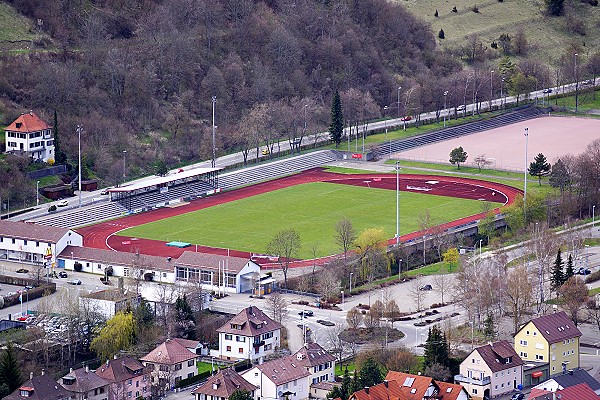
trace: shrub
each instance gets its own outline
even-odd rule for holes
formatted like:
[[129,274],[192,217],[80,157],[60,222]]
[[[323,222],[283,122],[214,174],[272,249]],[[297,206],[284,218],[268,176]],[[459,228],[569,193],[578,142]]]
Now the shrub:
[[454,7],[453,5],[452,12],[457,13],[457,9],[455,5]]
[[592,6],[598,6],[599,3],[598,0],[588,0],[588,3]]
[[435,18],[436,16],[436,19],[439,15],[438,11],[436,8],[434,15]]
[[82,270],[83,265],[79,262],[75,262],[74,266],[74,270],[77,272],[81,272]]
[[440,29],[439,34],[438,32],[438,37],[441,39],[445,39],[445,33],[443,29]]
[[57,210],[57,206],[56,205],[52,205],[48,208],[48,212],[53,212]]
[[591,283],[600,280],[600,271],[596,271],[585,277],[585,283]]
[[110,266],[105,269],[105,275],[108,276],[113,276],[114,272],[113,268],[114,267]]
[[479,9],[477,5],[475,5],[470,9],[475,13],[479,13]]
[[210,376],[212,372],[210,371],[206,371],[197,375],[187,378],[181,380],[177,382],[176,381],[175,388],[177,388],[186,387],[198,382],[209,377],[211,377]]

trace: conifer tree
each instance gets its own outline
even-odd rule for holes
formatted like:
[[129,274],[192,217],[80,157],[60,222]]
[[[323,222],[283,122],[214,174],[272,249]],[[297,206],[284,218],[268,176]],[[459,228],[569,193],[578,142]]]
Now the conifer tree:
[[21,371],[15,352],[14,348],[10,342],[0,356],[0,385],[7,385],[10,394],[17,389],[23,382]]
[[373,359],[369,357],[365,362],[360,370],[359,382],[361,387],[371,387],[383,382],[383,375],[380,367]]
[[424,368],[435,364],[439,364],[444,366],[448,366],[449,360],[449,354],[447,341],[445,336],[437,326],[435,326],[429,329],[428,337],[425,344],[424,363]]
[[331,124],[329,130],[331,140],[335,142],[337,148],[340,143],[342,138],[344,125],[344,120],[342,106],[339,91],[335,91],[332,101],[331,114]]
[[559,247],[557,254],[556,259],[554,263],[550,278],[552,290],[558,290],[565,280],[563,272],[563,268],[564,264],[562,260],[561,254],[561,250]]
[[574,272],[572,256],[570,253],[567,262],[567,264],[564,276],[563,277],[563,283],[573,276],[574,276]]

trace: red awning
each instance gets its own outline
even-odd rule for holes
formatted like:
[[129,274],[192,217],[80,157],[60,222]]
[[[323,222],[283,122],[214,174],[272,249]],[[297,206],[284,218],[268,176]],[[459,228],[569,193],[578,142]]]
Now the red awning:
[[538,378],[542,376],[543,376],[543,372],[541,371],[536,371],[531,374],[532,378]]

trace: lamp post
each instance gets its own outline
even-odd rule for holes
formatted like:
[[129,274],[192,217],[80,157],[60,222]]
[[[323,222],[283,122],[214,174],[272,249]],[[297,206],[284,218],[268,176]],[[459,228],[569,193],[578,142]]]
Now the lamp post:
[[216,136],[215,115],[215,107],[217,98],[216,96],[212,96],[212,145],[213,149],[212,150],[212,154],[211,167],[215,168],[216,162]]
[[480,258],[481,258],[482,252],[482,243],[483,239],[480,239],[479,242]]
[[341,293],[342,301],[342,306],[344,303],[344,292],[342,289]]
[[575,53],[574,56],[574,71],[576,83],[575,103],[576,109],[576,114],[578,111],[578,68],[577,61],[578,53]]
[[503,109],[504,107],[503,87],[504,85],[505,79],[503,76],[501,79],[500,95],[501,103],[500,108]]
[[400,246],[399,245],[400,232],[399,227],[399,204],[400,200],[399,193],[399,161],[396,161],[396,247]]
[[528,170],[527,166],[528,158],[528,126],[527,128],[526,126],[524,135],[525,137],[525,163],[524,168],[525,166],[524,177],[524,202],[523,206],[524,208],[525,224],[526,222],[526,211],[527,189],[527,174]]
[[491,70],[490,73],[490,102],[489,111],[492,111],[493,103],[493,78],[494,70]]
[[446,127],[446,111],[445,113],[446,107],[446,102],[448,91],[444,91],[443,95],[444,97],[444,127]]
[[[384,126],[385,130],[384,137],[384,146],[387,141],[387,135],[388,131],[387,124],[387,111],[389,107],[388,106],[384,106],[383,109],[384,113],[383,118],[384,116]],[[391,140],[390,143],[390,150],[388,154],[388,159],[390,158],[391,154]]]
[[595,226],[595,207],[597,206],[593,205],[592,209],[593,213],[592,228],[592,233],[593,235],[593,231]]
[[77,125],[78,141],[78,189],[79,193],[78,198],[79,202],[78,207],[81,207],[81,198],[82,184],[81,182],[82,178],[82,174],[81,169],[82,171],[81,156],[81,137],[82,127],[81,125]]
[[36,183],[36,203],[38,207],[39,205],[39,179]]
[[399,119],[400,117],[400,94],[401,86],[399,86],[397,90],[397,115]]
[[402,261],[404,260],[400,259],[399,260],[398,268],[399,268],[398,277],[399,281],[401,279],[401,275]]
[[125,181],[126,175],[126,158],[127,150],[123,150],[123,181]]
[[351,294],[352,288],[352,282],[353,272],[350,272],[349,279],[349,294]]

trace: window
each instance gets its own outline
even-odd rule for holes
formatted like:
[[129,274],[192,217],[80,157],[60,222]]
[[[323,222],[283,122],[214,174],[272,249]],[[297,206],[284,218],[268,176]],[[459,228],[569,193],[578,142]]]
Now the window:
[[270,333],[263,334],[262,337],[263,340],[268,339],[273,337],[273,332],[268,332]]
[[189,360],[188,361],[188,365],[186,366],[190,367],[194,366],[195,360],[193,359]]
[[537,331],[534,331],[533,334],[533,336],[537,336]]
[[132,384],[132,379],[129,379],[128,381],[128,385],[131,386]]
[[530,335],[530,331],[528,329],[526,332],[526,335]]
[[243,348],[239,348],[238,352],[241,354],[243,354]]
[[472,363],[474,364],[475,363],[475,359],[472,359]]
[[542,355],[536,354],[536,360],[544,360],[544,356]]
[[246,337],[240,336],[236,336],[236,342],[244,342],[246,341]]
[[128,399],[129,398],[132,398],[132,391],[129,391],[127,394]]
[[231,350],[231,346],[226,346],[226,351],[230,352]]
[[528,344],[527,340],[520,340],[520,345],[525,346],[529,345]]
[[476,388],[473,388],[472,391],[473,394],[477,394],[478,392]]
[[495,385],[495,389],[497,390],[498,389],[498,385]]
[[194,373],[193,372],[189,372],[187,377],[190,378],[194,376]]
[[39,247],[39,242],[36,242],[36,247]]
[[136,380],[136,387],[139,387],[139,382],[140,384],[139,380]]
[[225,340],[232,340],[232,335],[230,334],[225,334]]

